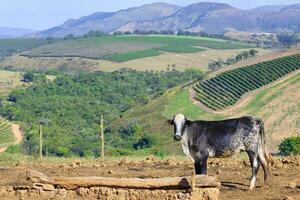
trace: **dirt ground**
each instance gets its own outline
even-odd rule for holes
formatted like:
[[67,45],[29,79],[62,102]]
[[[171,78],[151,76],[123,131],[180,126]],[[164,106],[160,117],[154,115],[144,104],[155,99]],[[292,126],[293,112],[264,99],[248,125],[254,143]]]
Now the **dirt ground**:
[[[93,176],[116,177],[128,177],[151,178],[179,176],[184,176],[192,174],[193,164],[186,159],[170,158],[161,160],[151,156],[144,159],[133,159],[127,158],[102,161],[96,160],[92,161],[82,160],[75,160],[62,163],[48,161],[44,162],[20,161],[12,166],[4,166],[0,167],[0,188],[29,185],[26,179],[26,170],[29,169],[40,171],[49,176]],[[234,159],[230,158],[222,159],[213,159],[209,160],[209,175],[217,177],[222,184],[220,191],[220,199],[223,200],[241,199],[245,200],[260,199],[276,200],[291,199],[300,199],[300,157],[286,157],[282,158],[274,158],[275,162],[272,168],[272,175],[269,186],[262,186],[263,180],[263,171],[260,169],[257,185],[254,191],[247,191],[250,180],[251,173],[249,163],[247,159]]]

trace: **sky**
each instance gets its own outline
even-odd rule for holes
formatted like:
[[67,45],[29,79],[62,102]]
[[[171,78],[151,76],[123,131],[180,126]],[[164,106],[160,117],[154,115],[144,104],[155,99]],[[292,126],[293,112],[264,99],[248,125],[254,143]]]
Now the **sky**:
[[[73,18],[77,18],[97,12],[102,11],[115,11],[145,4],[157,2],[164,2],[183,6],[202,1],[200,0],[0,0],[0,27],[18,27],[27,28],[35,30],[42,30],[56,26],[61,24],[68,19]],[[204,0],[206,1],[210,1],[226,3],[239,8],[246,9],[252,8],[263,5],[288,4],[300,3],[300,0]]]

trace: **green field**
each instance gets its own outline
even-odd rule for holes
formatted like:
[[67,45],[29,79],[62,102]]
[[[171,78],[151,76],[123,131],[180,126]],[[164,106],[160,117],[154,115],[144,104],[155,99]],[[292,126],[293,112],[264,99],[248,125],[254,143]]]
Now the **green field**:
[[11,129],[11,125],[5,120],[0,118],[0,148],[3,148],[8,146],[14,142],[15,140],[14,136]]
[[28,50],[44,45],[48,43],[46,39],[0,39],[0,58],[12,55],[14,53],[19,53]]
[[149,36],[132,35],[126,36],[106,36],[90,38],[84,38],[59,42],[34,49],[28,52],[22,53],[21,55],[29,57],[79,57],[95,59],[104,59],[116,62],[124,62],[130,60],[139,58],[156,56],[164,52],[187,53],[192,53],[204,51],[207,48],[223,50],[228,49],[237,49],[254,47],[247,44],[217,39],[203,37],[177,36],[147,35]]
[[209,79],[200,82],[193,87],[197,93],[197,99],[203,104],[209,108],[213,110],[220,110],[228,107],[233,105],[247,93],[260,88],[265,85],[277,80],[286,75],[296,70],[300,69],[300,54],[297,54],[293,56],[284,57],[265,62],[236,69],[227,71]]

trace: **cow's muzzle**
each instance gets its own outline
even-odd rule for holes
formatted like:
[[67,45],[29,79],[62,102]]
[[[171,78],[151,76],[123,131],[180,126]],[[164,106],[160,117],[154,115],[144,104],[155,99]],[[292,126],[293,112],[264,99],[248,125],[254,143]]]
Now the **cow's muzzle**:
[[175,135],[174,138],[174,140],[179,141],[183,140],[181,139],[183,138],[179,135]]

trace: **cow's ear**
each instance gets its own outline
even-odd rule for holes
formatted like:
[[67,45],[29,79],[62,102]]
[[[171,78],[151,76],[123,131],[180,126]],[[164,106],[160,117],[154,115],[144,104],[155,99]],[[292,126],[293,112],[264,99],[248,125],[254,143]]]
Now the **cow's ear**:
[[174,125],[174,121],[172,120],[166,120],[165,124],[168,125]]
[[186,118],[185,122],[187,125],[191,124],[191,121],[187,119]]

